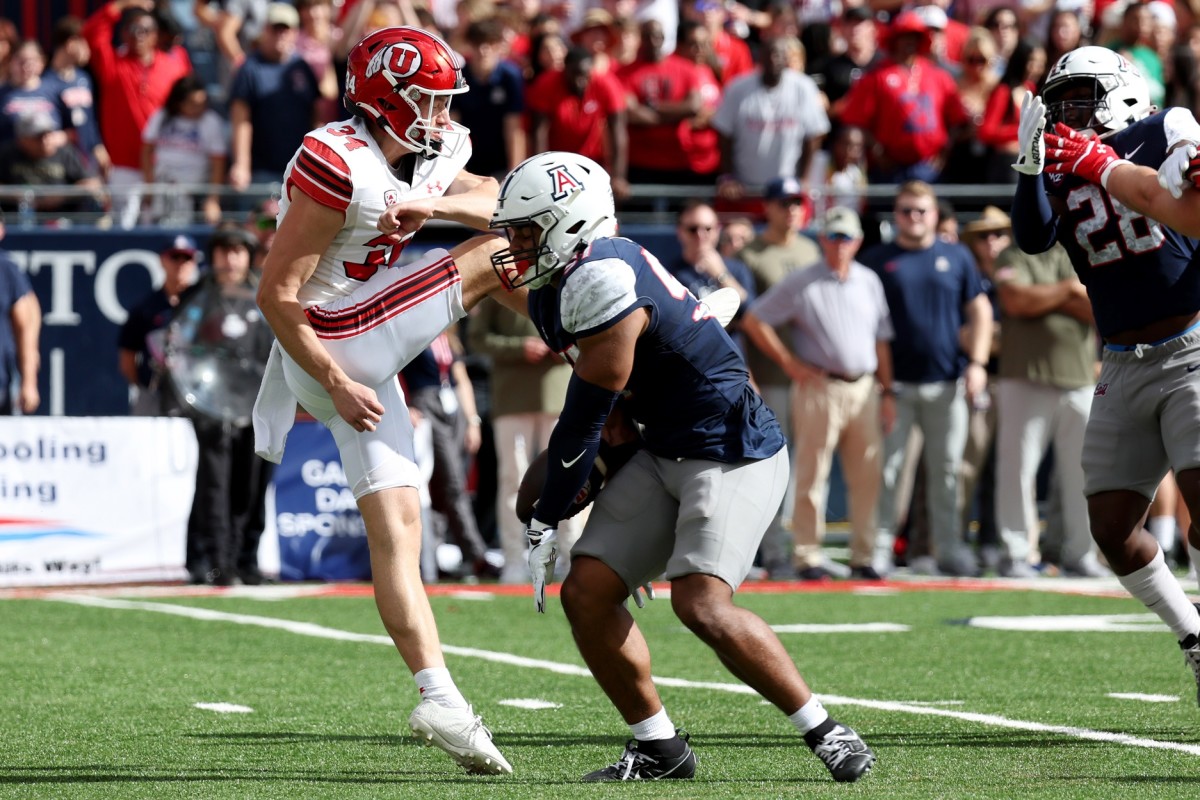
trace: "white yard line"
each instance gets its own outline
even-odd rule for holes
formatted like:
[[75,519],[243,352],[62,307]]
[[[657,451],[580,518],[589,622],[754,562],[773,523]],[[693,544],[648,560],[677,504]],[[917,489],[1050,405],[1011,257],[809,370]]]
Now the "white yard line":
[[[1156,740],[1116,733],[1012,719],[1001,716],[968,712],[902,702],[883,701],[822,694],[821,701],[830,705],[854,705],[885,711],[949,718],[994,727],[1055,734],[1071,738],[1112,743],[1135,747],[1174,751],[1200,756],[1200,745]],[[167,604],[74,594],[47,595],[46,599],[94,607],[162,613],[206,621],[226,622],[281,630],[300,635],[343,641],[393,645],[389,636],[356,633],[334,629],[316,624]],[[447,654],[583,677],[591,677],[590,671],[580,666],[518,656],[512,654],[443,644],[442,649]],[[756,691],[743,684],[695,681],[674,678],[654,677],[655,683],[662,686],[719,691],[737,694],[756,695]]]

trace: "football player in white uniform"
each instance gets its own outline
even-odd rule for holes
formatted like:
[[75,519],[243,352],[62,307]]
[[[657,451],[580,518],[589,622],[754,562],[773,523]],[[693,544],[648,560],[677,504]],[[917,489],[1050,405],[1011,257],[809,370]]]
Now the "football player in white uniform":
[[408,720],[415,735],[445,750],[470,773],[511,773],[511,767],[452,680],[444,661],[434,618],[420,579],[418,563],[421,540],[418,488],[421,478],[414,459],[412,426],[396,377],[401,367],[488,293],[525,315],[526,294],[503,289],[489,258],[505,244],[495,236],[476,237],[449,250],[434,250],[411,264],[395,267],[404,246],[428,219],[445,219],[486,232],[498,192],[497,182],[462,170],[470,154],[468,131],[448,118],[451,96],[467,91],[458,57],[437,37],[417,28],[393,27],[370,33],[348,54],[346,104],[356,116],[309,133],[285,172],[277,238],[264,265],[257,301],[278,339],[255,408],[256,451],[278,461],[297,402],[331,429],[367,531],[377,606],[385,626],[419,687],[421,701]]

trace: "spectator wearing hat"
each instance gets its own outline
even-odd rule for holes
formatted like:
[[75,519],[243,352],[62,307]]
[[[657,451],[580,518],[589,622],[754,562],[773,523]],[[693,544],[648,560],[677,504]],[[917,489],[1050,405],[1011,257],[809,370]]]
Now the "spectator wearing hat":
[[594,75],[601,75],[615,73],[618,65],[614,63],[611,52],[616,44],[617,30],[613,16],[604,8],[590,8],[586,12],[579,26],[570,36],[571,42],[587,51],[592,57]]
[[[760,234],[736,255],[747,265],[753,277],[755,296],[761,296],[789,274],[817,263],[822,255],[813,240],[800,233],[806,221],[805,196],[800,182],[794,177],[773,179],[765,188],[763,208],[766,223]],[[774,412],[785,434],[791,431],[790,414],[790,376],[758,348],[747,348],[747,364],[765,402]],[[791,535],[788,529],[794,495],[794,483],[789,489],[760,546],[759,560],[773,577],[785,578],[793,576]],[[782,340],[790,338],[787,329],[779,333]]]
[[281,180],[288,163],[306,135],[316,124],[317,103],[321,96],[319,83],[311,67],[295,50],[299,19],[297,10],[287,3],[275,2],[268,7],[267,22],[252,51],[235,74],[230,92],[231,155],[229,173],[229,184],[241,192],[251,184],[275,183]]
[[875,271],[883,285],[895,333],[891,346],[897,409],[896,425],[885,439],[876,569],[889,570],[895,533],[898,525],[897,492],[909,437],[915,426],[922,431],[932,554],[917,553],[908,563],[915,572],[964,576],[979,574],[975,555],[964,546],[958,507],[958,481],[968,428],[968,400],[985,391],[991,342],[992,311],[971,254],[964,246],[940,241],[937,236],[937,197],[931,185],[913,180],[900,186],[894,205],[895,241],[867,249],[860,260]]
[[[174,82],[192,70],[185,51],[166,53],[158,48],[158,22],[137,0],[113,0],[101,7],[84,22],[83,34],[91,51],[90,66],[99,96],[99,119],[101,136],[112,162],[107,181],[113,193],[112,205],[119,224],[126,228],[136,224],[141,210],[141,193],[139,187],[143,180],[140,134],[151,115],[163,105]],[[114,47],[112,40],[119,21],[122,47]]]
[[806,175],[812,156],[831,127],[818,89],[811,77],[787,67],[787,39],[777,39],[767,44],[763,51],[761,69],[757,72],[743,76],[726,86],[724,95],[711,124],[721,137],[722,174],[717,183],[718,197],[734,203],[776,179]]
[[853,6],[846,9],[836,23],[836,29],[845,43],[844,51],[828,60],[819,70],[825,77],[822,89],[831,104],[835,104],[846,95],[852,85],[856,82],[882,58],[878,44],[878,27],[872,12],[867,6]]
[[170,239],[160,251],[161,287],[152,290],[132,307],[118,337],[118,369],[130,386],[132,403],[131,414],[152,416],[179,415],[182,407],[163,371],[161,342],[151,343],[151,336],[166,326],[187,292],[197,281],[199,274],[198,261],[199,251],[192,237],[180,234]]
[[1028,577],[1039,560],[1038,547],[1040,532],[1036,502],[1036,482],[1039,466],[1049,446],[1053,443],[1055,476],[1061,504],[1061,547],[1059,560],[1064,573],[1089,576],[1107,574],[1098,561],[1091,537],[1081,461],[1084,433],[1092,402],[1098,346],[1088,297],[1060,244],[1043,253],[1029,256],[1013,245],[998,254],[994,279],[1002,317],[996,398],[997,420],[996,459],[996,517],[1002,548],[1001,574]]
[[[43,191],[32,192],[29,207],[40,212],[62,212],[66,213],[99,210],[101,182],[93,167],[85,163],[78,150],[70,145],[57,120],[44,111],[36,110],[19,115],[14,125],[15,139],[0,146],[0,184],[9,186],[54,187],[70,185],[89,190],[90,194],[65,195]],[[0,210],[13,211],[28,201],[8,196],[0,201]]]
[[527,87],[526,97],[531,119],[533,152],[564,151],[585,155],[603,165],[611,176],[614,197],[620,201],[630,195],[627,174],[628,152],[625,91],[615,76],[595,73],[592,54],[575,45],[568,51],[563,69],[543,73]]
[[959,506],[963,531],[969,530],[973,511],[977,505],[979,513],[976,543],[981,561],[986,568],[997,566],[998,538],[995,517],[995,456],[993,444],[996,427],[995,381],[1001,331],[999,307],[995,293],[994,272],[997,256],[1012,244],[1012,225],[1008,214],[994,206],[986,206],[979,217],[963,225],[960,232],[961,240],[974,256],[983,289],[992,307],[993,320],[991,349],[986,367],[988,380],[985,392],[973,398],[969,405],[968,432],[959,479]]
[[912,5],[913,10],[921,14],[927,25],[935,31],[934,54],[939,61],[953,69],[962,65],[964,47],[970,31],[971,26],[951,16],[949,10],[952,0],[915,0]]
[[887,32],[886,45],[887,57],[863,76],[840,102],[840,122],[865,129],[870,137],[869,166],[871,183],[900,183],[913,179],[937,182],[949,147],[958,130],[969,122],[969,116],[960,99],[953,78],[929,58],[931,39],[926,23],[915,12],[907,11],[898,15]]
[[[851,531],[851,577],[868,580],[882,578],[874,564],[883,435],[893,427],[896,413],[889,342],[894,335],[881,281],[873,271],[854,260],[864,235],[855,211],[842,207],[830,209],[823,218],[819,238],[822,262],[788,274],[752,305],[742,319],[742,327],[755,346],[792,378],[791,446],[796,497],[792,523],[794,565],[801,580],[821,580],[830,577],[821,549],[825,534],[825,500],[833,454],[838,452],[849,496]],[[788,328],[790,347],[775,330],[781,326]]]

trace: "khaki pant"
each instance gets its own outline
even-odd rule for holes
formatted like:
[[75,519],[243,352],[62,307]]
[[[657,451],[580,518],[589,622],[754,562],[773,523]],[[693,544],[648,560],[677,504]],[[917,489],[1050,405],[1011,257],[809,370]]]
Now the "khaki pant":
[[882,435],[878,398],[873,375],[867,375],[852,383],[831,379],[821,379],[793,387],[792,406],[795,500],[792,522],[796,565],[801,569],[818,566],[823,562],[821,546],[825,536],[825,510],[831,463],[835,449],[839,454],[848,495],[851,530],[851,567],[869,567],[873,561],[877,525],[876,508],[881,483]]

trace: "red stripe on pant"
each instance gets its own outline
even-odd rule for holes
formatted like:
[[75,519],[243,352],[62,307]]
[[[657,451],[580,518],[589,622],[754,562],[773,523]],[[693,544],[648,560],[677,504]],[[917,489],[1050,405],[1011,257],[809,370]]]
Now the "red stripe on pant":
[[311,307],[305,312],[318,337],[324,339],[339,339],[350,338],[379,326],[453,285],[462,281],[452,257],[446,257],[427,268],[350,307],[331,312],[326,311],[318,306]]

